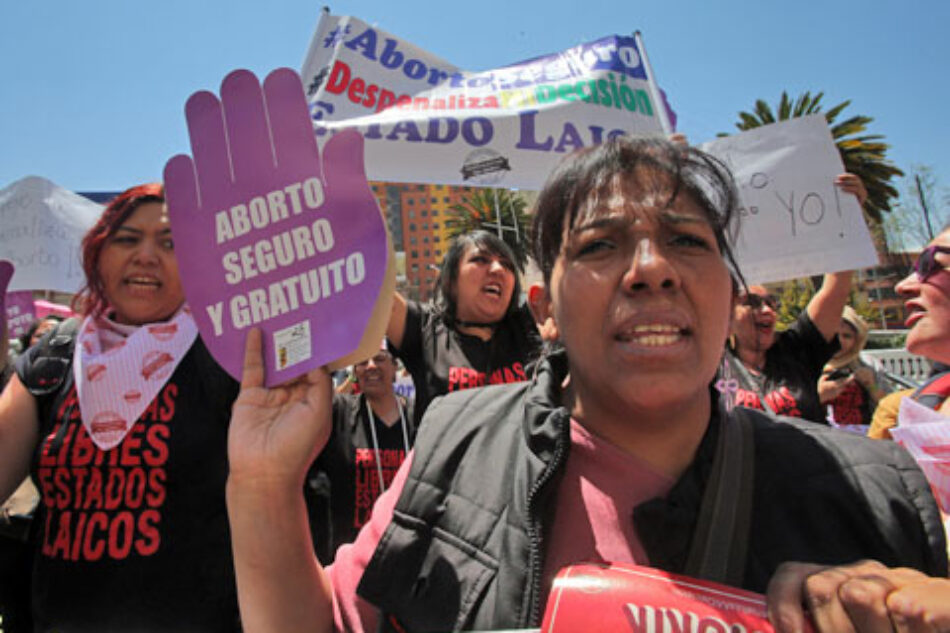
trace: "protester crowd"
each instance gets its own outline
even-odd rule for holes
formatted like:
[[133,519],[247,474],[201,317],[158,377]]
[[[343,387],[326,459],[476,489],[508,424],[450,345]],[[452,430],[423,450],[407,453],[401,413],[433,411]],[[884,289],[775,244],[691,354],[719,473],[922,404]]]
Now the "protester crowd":
[[[484,630],[538,627],[557,570],[579,561],[637,563],[764,593],[777,630],[800,631],[807,616],[819,630],[950,630],[950,589],[944,521],[927,479],[903,447],[841,431],[870,424],[877,405],[890,405],[882,375],[860,359],[869,327],[847,303],[852,273],[831,272],[792,326],[777,331],[777,300],[765,287],[747,284],[726,237],[739,208],[732,176],[718,160],[679,141],[616,139],[569,154],[551,174],[534,208],[530,247],[542,281],[522,293],[522,274],[508,245],[489,231],[460,235],[445,253],[434,302],[423,304],[395,295],[384,341],[352,369],[351,380],[335,394],[330,375],[321,368],[285,385],[265,388],[259,330],[249,331],[241,384],[222,371],[204,346],[182,289],[161,184],[133,186],[110,203],[81,246],[86,283],[73,305],[80,317],[36,326],[16,358],[3,349],[5,387],[0,400],[0,499],[9,499],[28,475],[40,493],[37,506],[0,514],[0,609],[3,631],[111,631]],[[950,235],[947,229],[923,251],[912,274],[896,286],[911,310],[907,348],[934,361],[950,364]],[[950,373],[939,372],[921,388],[901,394],[916,405],[950,415]],[[395,394],[393,385],[401,363],[416,385],[414,402]],[[835,184],[863,204],[866,193],[859,178],[843,173]]]

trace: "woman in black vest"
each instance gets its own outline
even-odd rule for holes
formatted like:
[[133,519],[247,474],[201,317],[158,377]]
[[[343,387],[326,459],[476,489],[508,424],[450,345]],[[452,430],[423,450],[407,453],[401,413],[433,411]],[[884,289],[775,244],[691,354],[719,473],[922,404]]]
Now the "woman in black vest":
[[[699,151],[652,139],[616,139],[571,155],[555,169],[538,200],[533,233],[534,255],[546,283],[533,303],[544,332],[564,345],[541,362],[532,381],[452,393],[430,405],[413,450],[352,546],[343,546],[328,571],[318,565],[311,550],[300,481],[315,451],[327,440],[330,411],[330,379],[319,370],[284,388],[264,390],[259,331],[249,334],[242,390],[232,416],[228,497],[244,630],[477,630],[538,627],[554,574],[563,565],[579,561],[640,563],[763,592],[777,566],[788,560],[848,562],[869,557],[945,575],[948,565],[936,507],[920,472],[899,448],[821,427],[729,405],[714,389],[736,292],[742,284],[725,234],[737,205],[732,179],[721,163]],[[820,507],[820,521],[808,513]]]

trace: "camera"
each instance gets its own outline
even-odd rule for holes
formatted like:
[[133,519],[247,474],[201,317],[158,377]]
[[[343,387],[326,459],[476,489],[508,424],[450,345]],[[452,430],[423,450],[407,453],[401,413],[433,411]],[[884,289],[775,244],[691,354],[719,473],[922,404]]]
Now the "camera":
[[852,370],[846,367],[842,367],[832,372],[828,375],[828,379],[833,380],[840,380],[846,378],[852,374]]

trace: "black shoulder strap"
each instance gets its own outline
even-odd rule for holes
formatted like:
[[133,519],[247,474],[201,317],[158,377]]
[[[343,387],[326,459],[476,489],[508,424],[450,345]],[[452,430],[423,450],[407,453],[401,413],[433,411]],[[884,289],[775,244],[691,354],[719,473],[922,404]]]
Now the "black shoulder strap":
[[743,582],[751,517],[754,475],[754,430],[747,410],[736,406],[730,414],[722,416],[716,450],[711,473],[704,492],[697,524],[685,569],[687,575],[741,587]]

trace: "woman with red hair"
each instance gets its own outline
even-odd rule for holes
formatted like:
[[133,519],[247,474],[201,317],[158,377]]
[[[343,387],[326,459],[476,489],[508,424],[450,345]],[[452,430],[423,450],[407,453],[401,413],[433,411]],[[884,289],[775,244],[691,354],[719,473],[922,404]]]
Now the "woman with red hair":
[[87,282],[73,304],[82,317],[65,322],[19,359],[16,374],[0,398],[0,499],[6,498],[29,471],[41,494],[34,548],[33,609],[35,630],[240,631],[224,496],[227,472],[226,441],[230,407],[237,394],[237,384],[218,367],[202,344],[183,293],[161,184],[147,184],[128,189],[113,200],[82,242],[82,263]]

